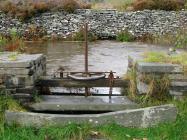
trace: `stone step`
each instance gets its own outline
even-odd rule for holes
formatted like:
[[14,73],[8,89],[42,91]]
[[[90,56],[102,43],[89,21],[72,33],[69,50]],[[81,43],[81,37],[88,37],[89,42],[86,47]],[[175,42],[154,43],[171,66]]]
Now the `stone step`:
[[42,96],[41,97],[41,101],[38,103],[34,103],[28,106],[30,107],[32,111],[42,111],[40,112],[47,111],[115,111],[127,109],[131,109],[138,108],[138,105],[135,103],[129,100],[127,97],[123,96],[112,96],[110,100],[109,97],[105,96],[91,96],[87,97],[83,96],[60,96],[48,95],[44,95]]

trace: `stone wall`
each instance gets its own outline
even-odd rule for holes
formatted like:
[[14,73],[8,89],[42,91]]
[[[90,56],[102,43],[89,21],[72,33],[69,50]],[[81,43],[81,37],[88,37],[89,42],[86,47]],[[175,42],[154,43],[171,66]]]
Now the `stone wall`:
[[[3,82],[2,82],[6,87],[8,89],[14,89],[23,88],[34,87],[36,81],[40,76],[45,75],[46,71],[46,58],[41,54],[27,55],[29,54],[15,54],[11,52],[5,52],[1,54],[0,59],[1,59],[0,66],[0,76]],[[14,54],[15,60],[11,60],[11,58]]]
[[132,12],[119,12],[115,10],[98,10],[100,11],[87,9],[85,10],[76,10],[74,14],[69,14],[63,11],[55,12],[48,12],[32,18],[24,23],[20,22],[18,19],[14,19],[0,12],[0,33],[6,34],[12,28],[16,28],[21,35],[28,30],[28,26],[33,25],[44,28],[47,32],[47,36],[50,37],[56,35],[60,37],[65,37],[70,34],[74,32],[78,32],[83,24],[85,20],[89,23],[89,30],[94,33],[101,38],[111,38],[116,37],[117,33],[123,30],[127,30],[137,37],[146,34],[163,34],[170,33],[175,34],[178,28],[185,26],[187,19],[187,11],[157,11],[153,10],[153,11],[148,10]]
[[[154,77],[155,80],[159,79],[160,80],[164,77],[168,79],[169,84],[168,89],[169,94],[175,98],[173,99],[183,99],[183,97],[187,95],[187,76],[184,67],[181,65],[176,64],[160,63],[151,63],[138,61],[137,59],[132,56],[129,56],[129,70],[131,70],[134,68],[135,68],[136,76],[136,81],[138,94],[148,94],[150,91],[150,82],[147,82],[145,79],[146,75],[148,77]],[[165,86],[165,83],[161,83],[160,82],[161,86]],[[160,92],[162,91],[158,91],[156,92]]]

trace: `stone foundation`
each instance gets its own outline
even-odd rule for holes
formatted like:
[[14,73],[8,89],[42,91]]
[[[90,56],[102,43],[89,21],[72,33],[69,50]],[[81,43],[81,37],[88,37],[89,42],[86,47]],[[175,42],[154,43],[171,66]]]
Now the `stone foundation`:
[[[0,56],[0,75],[3,82],[7,89],[16,89],[21,88],[34,87],[35,82],[40,76],[45,75],[46,71],[46,59],[44,55],[40,54],[35,54],[31,55],[27,54],[16,54],[12,52],[3,52]],[[11,58],[14,54],[15,60],[11,60]]]

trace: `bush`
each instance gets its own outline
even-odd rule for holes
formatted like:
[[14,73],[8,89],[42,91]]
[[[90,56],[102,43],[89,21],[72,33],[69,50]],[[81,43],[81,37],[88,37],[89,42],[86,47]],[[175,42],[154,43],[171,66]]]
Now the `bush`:
[[62,9],[70,13],[74,12],[75,10],[81,8],[77,1],[73,0],[64,0],[62,4]]
[[136,0],[133,4],[134,11],[135,10],[142,10],[147,9],[154,10],[152,9],[157,10],[164,10],[168,11],[175,10],[179,10],[183,8],[185,8],[185,4],[184,0]]
[[25,50],[25,46],[24,41],[20,38],[19,38],[15,29],[12,29],[10,32],[10,36],[0,36],[0,51],[10,51],[15,52],[13,51],[20,52],[24,52]]
[[74,12],[75,10],[80,8],[81,9],[87,9],[91,8],[91,5],[82,3],[75,0],[68,0],[54,1],[40,2],[42,1],[37,2],[31,1],[21,2],[21,1],[17,3],[6,0],[4,1],[0,1],[0,9],[5,13],[14,17],[16,17],[20,19],[22,21],[24,21],[32,17],[37,14],[40,14],[47,11],[54,10],[63,10],[70,13]]
[[[82,28],[78,31],[80,32],[77,32],[70,36],[65,40],[67,40],[70,41],[68,40],[75,41],[85,41],[84,33],[84,29]],[[98,38],[94,33],[88,32],[88,41],[92,42],[97,40]]]
[[12,15],[10,16],[16,17],[23,21],[28,19],[35,15],[36,14],[44,12],[49,10],[50,8],[48,4],[44,2],[30,2],[22,3],[20,2],[16,4],[16,3],[9,1],[4,1],[0,3],[0,9],[7,14]]
[[117,35],[116,39],[117,41],[126,42],[130,42],[135,40],[134,36],[126,30],[125,31],[119,32]]
[[41,27],[34,25],[30,25],[24,33],[23,38],[24,36],[24,40],[37,41],[43,38],[47,33],[45,29]]

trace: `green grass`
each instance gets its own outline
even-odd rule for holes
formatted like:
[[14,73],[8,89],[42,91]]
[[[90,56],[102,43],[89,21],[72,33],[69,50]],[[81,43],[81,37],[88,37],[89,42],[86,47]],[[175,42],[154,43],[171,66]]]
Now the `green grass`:
[[122,42],[131,42],[135,40],[134,36],[129,32],[127,30],[125,31],[119,32],[117,35],[116,40]]
[[145,54],[144,52],[144,56],[143,54],[144,58],[143,61],[146,62],[151,62],[166,63],[179,64],[183,65],[187,65],[187,53],[183,53],[175,55],[170,55],[170,56],[165,53],[161,52],[146,52]]

